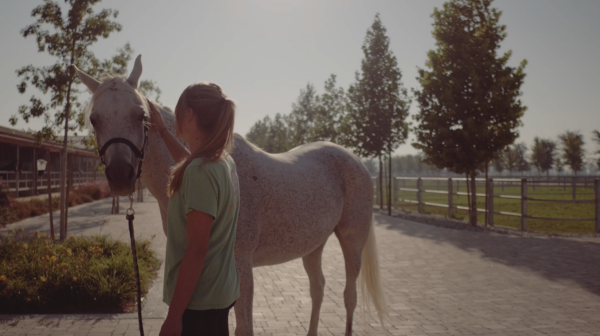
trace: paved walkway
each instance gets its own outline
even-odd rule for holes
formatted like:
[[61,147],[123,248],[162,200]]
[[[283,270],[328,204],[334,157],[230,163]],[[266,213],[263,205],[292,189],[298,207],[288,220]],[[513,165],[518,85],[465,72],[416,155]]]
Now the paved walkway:
[[[600,240],[591,238],[584,239],[527,237],[445,229],[375,214],[376,228],[384,286],[387,294],[390,317],[385,330],[372,318],[365,326],[357,310],[355,322],[355,335],[600,335]],[[308,282],[300,260],[281,265],[255,269],[254,325],[256,335],[306,335],[311,307]],[[59,316],[0,316],[0,335],[137,335],[137,320],[134,314],[115,315]],[[337,240],[332,236],[325,249],[323,264],[327,284],[320,325],[320,335],[343,335],[345,316],[342,292],[345,280],[342,255]],[[110,234],[119,239],[127,240],[127,227],[122,215],[110,215],[110,199],[78,207],[71,211],[71,232],[78,234]],[[153,244],[163,256],[165,239],[162,232],[155,200],[149,196],[144,204],[136,204],[136,235],[150,237],[154,234]],[[144,305],[146,335],[157,335],[166,312],[166,306],[160,302],[162,279],[157,279]],[[47,225],[42,217],[28,220],[13,226],[36,230]],[[230,328],[233,334],[235,320],[232,311]]]

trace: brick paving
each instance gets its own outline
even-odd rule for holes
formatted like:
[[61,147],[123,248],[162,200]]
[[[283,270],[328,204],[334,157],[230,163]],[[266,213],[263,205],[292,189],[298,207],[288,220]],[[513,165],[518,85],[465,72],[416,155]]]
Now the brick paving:
[[[600,335],[600,240],[596,238],[556,238],[508,235],[447,229],[376,214],[376,229],[382,274],[390,315],[384,330],[373,318],[363,322],[359,308],[355,315],[355,335]],[[255,269],[254,335],[306,335],[311,305],[307,278],[300,259],[286,264]],[[0,335],[138,335],[136,314],[118,315],[0,316]],[[319,335],[344,335],[345,313],[342,294],[345,281],[342,255],[336,238],[332,237],[326,246],[323,263],[326,287],[319,329]],[[160,302],[161,279],[157,279],[144,308],[146,335],[158,335],[167,307]],[[137,206],[136,233],[142,235],[161,233],[155,200],[151,199]],[[104,232],[122,236],[119,216],[99,215],[110,207],[101,205],[91,206],[102,219],[94,221],[87,218],[78,233],[88,234],[102,225]],[[162,248],[164,241],[160,235],[154,243]],[[235,320],[232,311],[230,329],[233,335]],[[72,224],[77,231],[77,222]]]

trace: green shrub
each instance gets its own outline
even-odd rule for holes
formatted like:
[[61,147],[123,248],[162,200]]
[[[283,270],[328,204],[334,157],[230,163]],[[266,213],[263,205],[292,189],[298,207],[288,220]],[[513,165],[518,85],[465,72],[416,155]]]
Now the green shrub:
[[[21,231],[15,232],[11,230],[7,237],[0,235],[0,307],[0,313],[21,314],[44,313],[112,313],[132,311],[135,307],[136,293],[136,285],[130,246],[122,242],[111,240],[105,236],[95,237],[71,237],[63,242],[54,241],[44,234],[26,235]],[[136,242],[142,293],[146,294],[150,283],[159,267],[160,262],[150,248],[150,241]]]

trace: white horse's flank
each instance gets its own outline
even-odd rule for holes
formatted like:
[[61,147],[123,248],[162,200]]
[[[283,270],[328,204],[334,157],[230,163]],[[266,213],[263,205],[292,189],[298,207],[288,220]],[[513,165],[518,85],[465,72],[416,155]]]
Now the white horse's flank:
[[[252,335],[253,267],[283,263],[301,257],[309,278],[312,310],[308,335],[316,335],[325,282],[321,267],[321,259],[324,246],[329,236],[334,232],[339,240],[345,260],[346,280],[344,299],[347,312],[346,335],[351,335],[353,316],[357,301],[357,280],[360,272],[366,302],[371,298],[382,322],[386,311],[385,297],[380,281],[376,244],[372,221],[373,188],[369,174],[361,162],[352,154],[340,146],[326,142],[312,143],[298,147],[290,152],[275,155],[264,152],[236,134],[233,156],[237,166],[240,183],[241,201],[235,248],[237,266],[239,271],[241,296],[235,306],[237,324],[236,335]],[[99,146],[112,137],[124,137],[141,147],[142,123],[135,109],[147,109],[145,103],[136,95],[125,96],[126,90],[120,86],[131,85],[135,90],[141,74],[141,61],[139,56],[128,80],[112,78],[101,83],[79,71],[79,78],[93,92],[104,85],[111,85],[115,90],[103,90],[101,95],[92,97],[93,105],[90,109]],[[166,190],[169,169],[174,163],[159,135],[151,129],[143,167],[142,180],[152,194],[157,198],[163,222],[163,228],[166,232],[166,209],[168,201]],[[121,169],[112,169],[111,188],[127,195],[129,186],[127,176],[118,172],[133,163],[129,147],[116,145],[106,153],[107,168],[114,160],[114,167],[126,167]],[[160,110],[170,131],[174,132],[174,114],[162,106]]]

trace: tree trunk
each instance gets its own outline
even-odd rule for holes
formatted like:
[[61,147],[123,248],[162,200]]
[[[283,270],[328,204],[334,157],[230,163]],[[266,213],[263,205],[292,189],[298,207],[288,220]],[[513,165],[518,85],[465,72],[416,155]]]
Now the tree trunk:
[[[66,185],[66,195],[65,218],[69,219],[68,218],[69,205],[69,199],[70,191],[73,187],[73,182],[72,178],[73,170],[73,153],[71,156],[67,155],[67,165],[68,165]],[[66,233],[66,228],[65,231]]]
[[66,239],[67,233],[67,186],[66,179],[67,181],[67,156],[68,134],[68,125],[70,113],[70,98],[71,88],[72,82],[68,85],[67,96],[67,101],[65,109],[65,129],[63,141],[63,147],[61,151],[61,159],[60,163],[61,167],[60,172],[60,240],[62,241]]
[[[71,77],[68,85],[66,97],[65,114],[65,125],[63,143],[63,147],[61,151],[60,186],[61,203],[60,206],[60,241],[66,239],[67,233],[67,198],[66,182],[67,166],[67,152],[69,124],[71,105],[70,99],[72,86],[74,80],[73,76],[74,76],[72,67],[69,67],[69,73]],[[71,51],[71,60],[70,64],[73,65],[75,61],[75,46],[76,40],[73,36]]]
[[383,209],[383,167],[381,155],[378,156],[379,162],[379,187],[378,185],[379,201],[380,209]]
[[50,167],[51,161],[51,154],[49,150],[48,150],[46,154],[46,159],[47,163],[46,167],[47,181],[48,201],[49,207],[50,232],[51,238],[53,240],[55,239],[55,235],[53,219],[52,193],[51,188],[51,171]]
[[470,181],[471,187],[470,185],[471,198],[470,200],[471,204],[470,215],[470,219],[469,221],[471,226],[477,226],[477,203],[476,192],[475,175],[473,174],[472,173]]
[[392,159],[391,152],[389,152],[388,157],[388,172],[389,176],[388,191],[388,215],[392,216],[391,215],[392,209],[392,185],[393,181],[392,172]]

